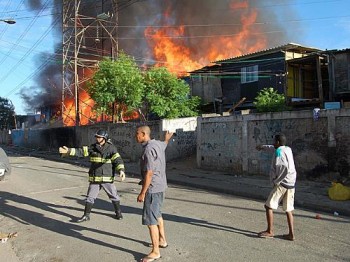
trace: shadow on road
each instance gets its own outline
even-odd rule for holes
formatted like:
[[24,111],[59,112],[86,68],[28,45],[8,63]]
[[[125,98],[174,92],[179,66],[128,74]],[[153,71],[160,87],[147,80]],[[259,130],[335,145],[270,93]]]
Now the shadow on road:
[[[241,229],[229,226],[222,225],[203,220],[196,219],[188,217],[183,216],[179,216],[171,214],[163,213],[163,217],[165,221],[177,222],[178,223],[183,223],[206,228],[231,232],[251,237],[256,237],[257,232]],[[112,212],[113,207],[109,201],[98,199],[96,199],[93,209],[93,213],[98,214],[105,215],[104,212],[97,211],[100,210]],[[140,215],[140,224],[141,222],[142,209],[129,206],[125,206],[121,206],[123,214],[127,214],[127,213]],[[72,200],[76,199],[75,200],[83,205],[84,205],[84,201],[70,197],[66,197]]]
[[0,201],[1,211],[2,215],[28,225],[32,225],[61,234],[66,236],[80,239],[80,240],[110,248],[114,250],[116,249],[125,252],[132,254],[137,261],[144,256],[144,254],[105,242],[85,236],[80,232],[84,230],[99,234],[132,241],[143,245],[146,244],[142,241],[124,236],[87,227],[77,224],[68,223],[47,217],[40,213],[17,207],[10,204],[8,200],[27,205],[56,214],[68,217],[72,219],[75,218],[70,215],[56,209],[57,208],[67,208],[67,206],[54,205],[31,198],[26,197],[7,192],[1,191],[0,193],[1,197]]

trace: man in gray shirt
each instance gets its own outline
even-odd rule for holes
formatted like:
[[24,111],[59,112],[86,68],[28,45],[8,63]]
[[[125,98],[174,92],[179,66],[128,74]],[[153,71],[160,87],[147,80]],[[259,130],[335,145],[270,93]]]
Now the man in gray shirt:
[[174,133],[166,132],[164,141],[155,140],[150,138],[151,132],[149,126],[142,126],[137,128],[136,137],[137,142],[142,144],[143,150],[141,158],[141,162],[142,188],[140,193],[137,198],[137,202],[143,202],[143,209],[142,224],[148,226],[152,244],[151,243],[152,250],[147,256],[142,259],[142,261],[153,261],[160,258],[160,248],[166,248],[168,245],[165,237],[164,224],[161,211],[164,198],[164,194],[167,187],[166,170],[166,163],[165,150],[169,141]]

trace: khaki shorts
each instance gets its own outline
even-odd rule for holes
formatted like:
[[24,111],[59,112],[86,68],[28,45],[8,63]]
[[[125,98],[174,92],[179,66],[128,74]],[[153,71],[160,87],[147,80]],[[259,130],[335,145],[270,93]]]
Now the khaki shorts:
[[280,185],[275,185],[270,194],[265,204],[268,207],[275,210],[278,208],[280,202],[283,200],[283,209],[285,212],[289,212],[294,210],[294,199],[295,189],[287,189]]

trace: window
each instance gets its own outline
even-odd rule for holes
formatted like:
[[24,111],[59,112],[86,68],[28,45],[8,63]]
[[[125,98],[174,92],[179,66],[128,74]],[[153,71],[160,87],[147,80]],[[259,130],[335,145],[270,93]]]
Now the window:
[[241,68],[241,83],[246,83],[258,81],[258,65],[253,65],[255,66],[245,67]]

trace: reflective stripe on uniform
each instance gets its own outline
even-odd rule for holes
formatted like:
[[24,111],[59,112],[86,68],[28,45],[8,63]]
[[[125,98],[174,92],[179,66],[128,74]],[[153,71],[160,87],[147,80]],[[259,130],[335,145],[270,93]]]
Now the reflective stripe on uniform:
[[84,157],[87,157],[89,154],[88,150],[88,146],[83,146],[83,153]]
[[114,181],[114,177],[108,176],[110,177],[97,177],[89,176],[89,182],[112,182]]
[[90,160],[90,162],[99,163],[112,163],[111,159],[106,159],[99,157],[91,157]]
[[75,152],[76,152],[75,148],[71,148],[70,150],[70,154],[68,155],[72,156],[75,156]]
[[118,158],[120,158],[120,154],[119,153],[115,153],[111,158],[112,161]]
[[116,166],[116,170],[125,169],[124,164],[120,164]]

